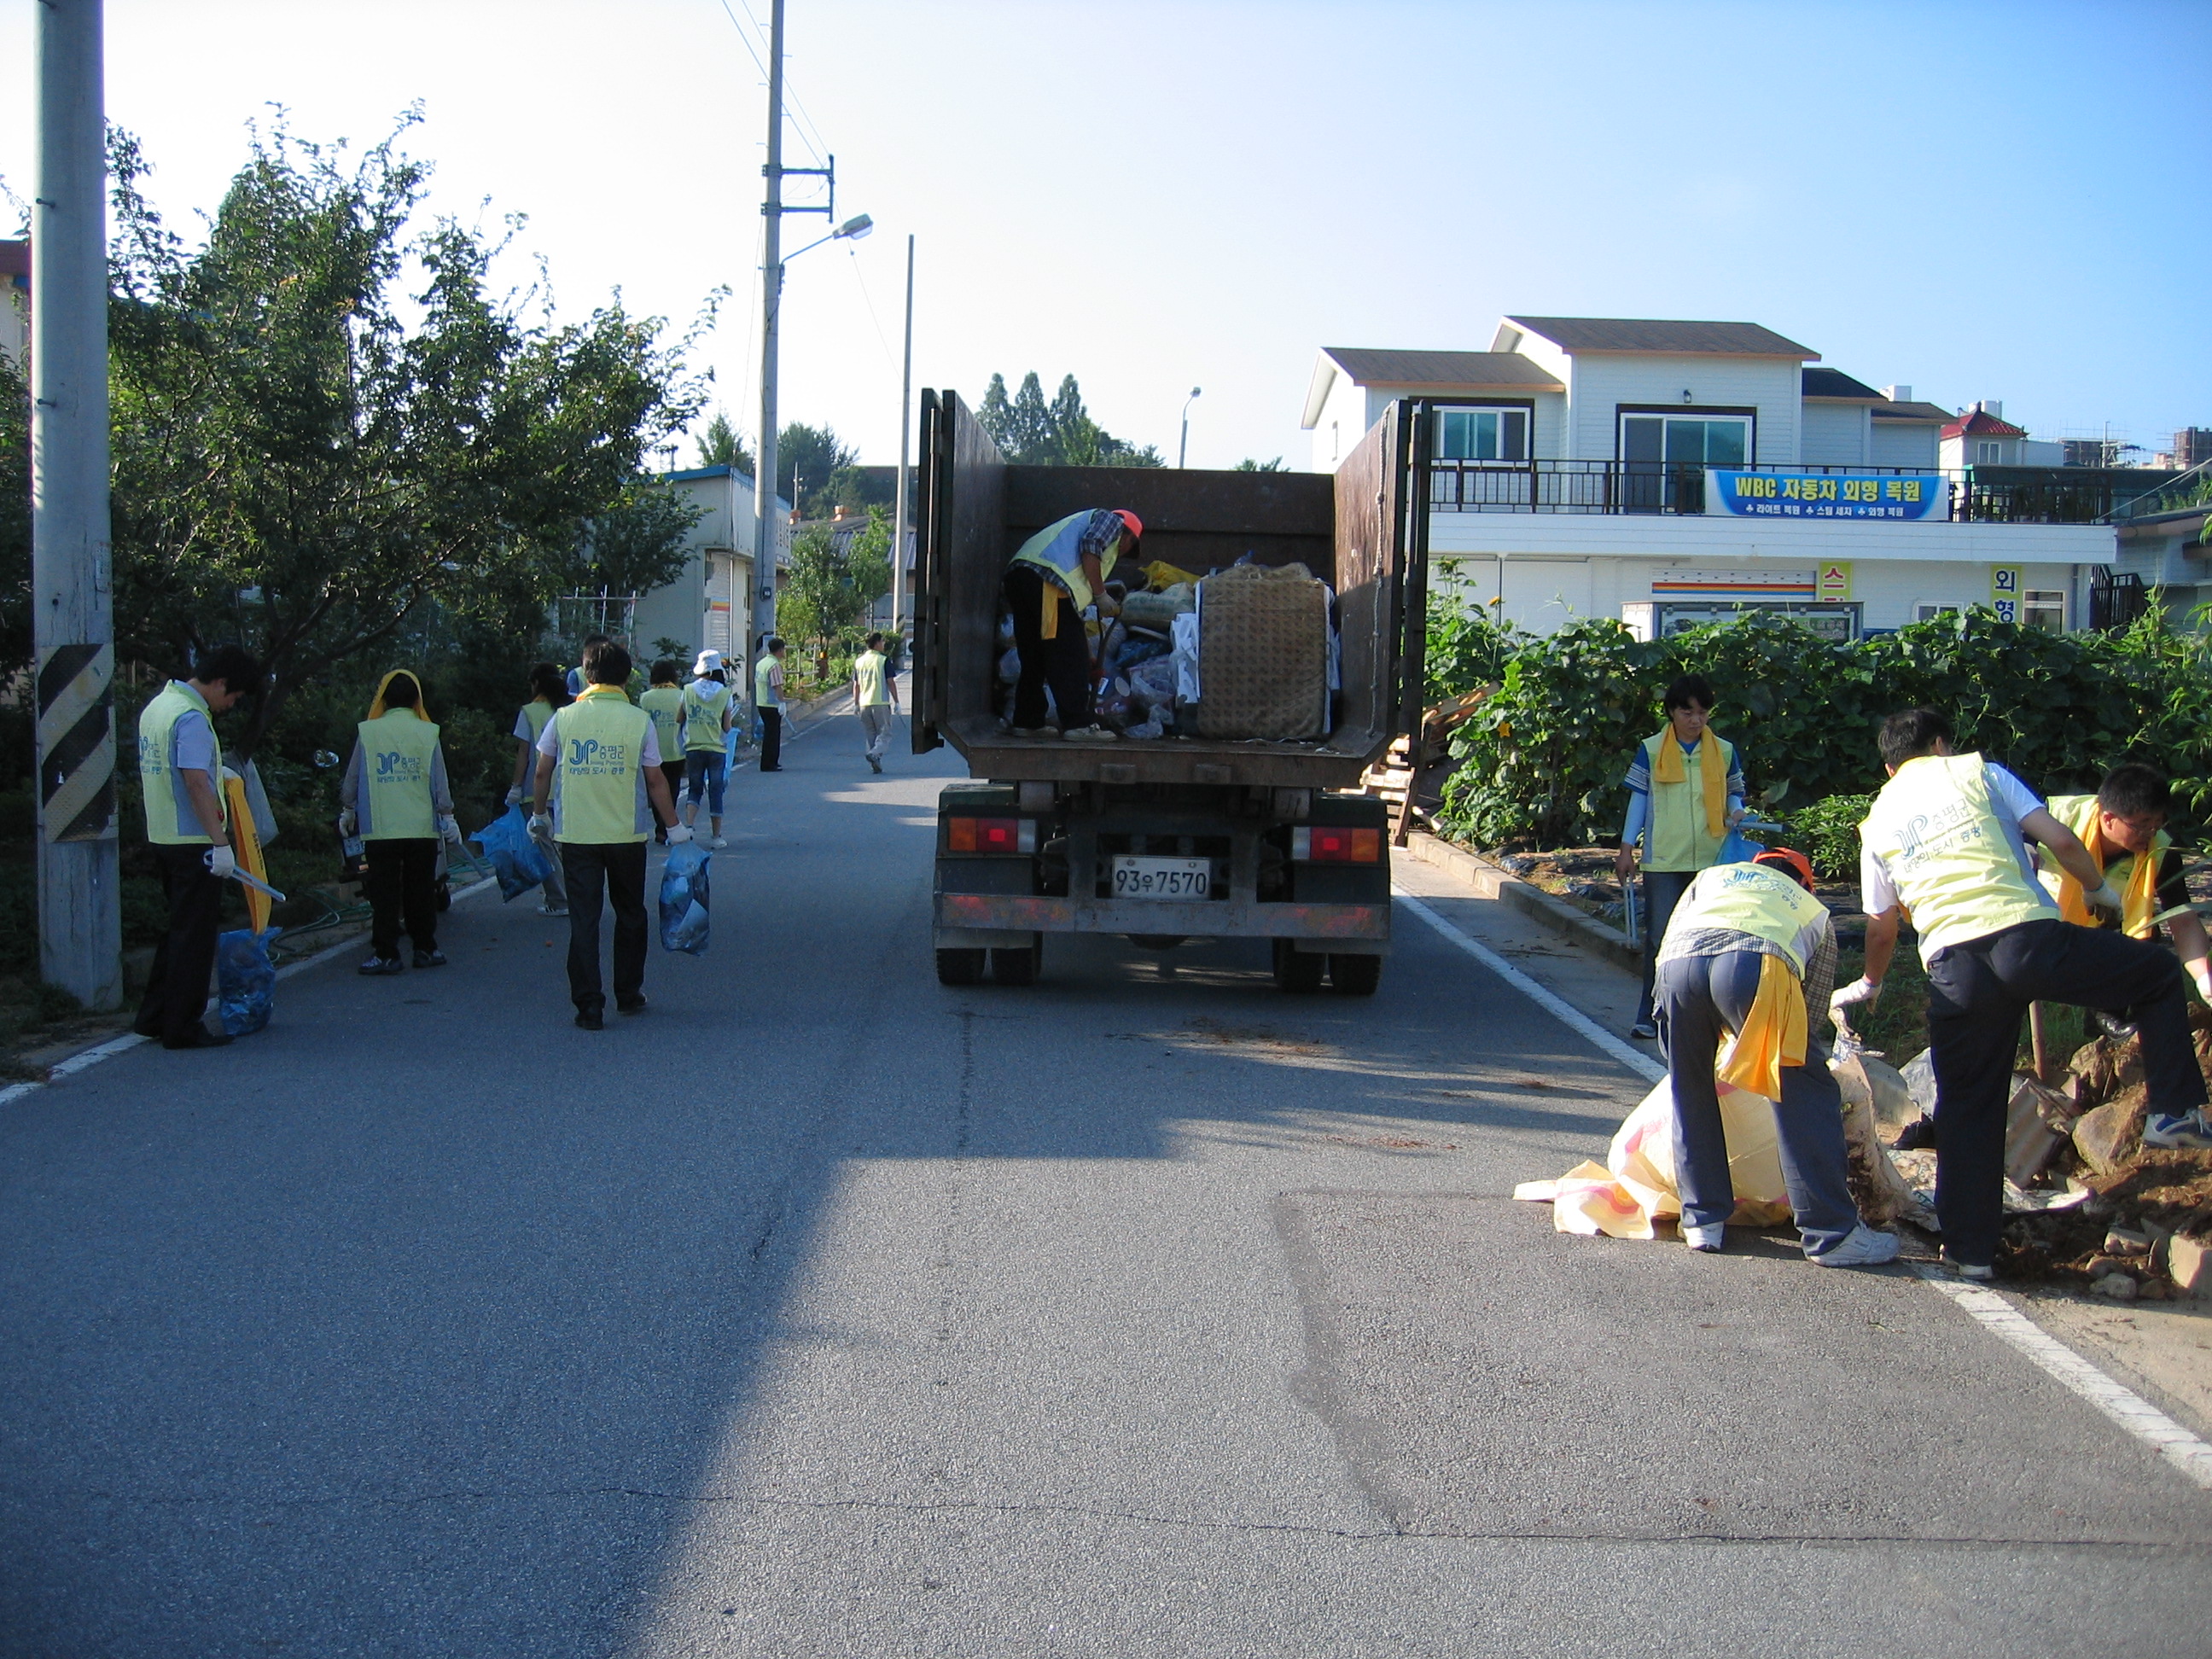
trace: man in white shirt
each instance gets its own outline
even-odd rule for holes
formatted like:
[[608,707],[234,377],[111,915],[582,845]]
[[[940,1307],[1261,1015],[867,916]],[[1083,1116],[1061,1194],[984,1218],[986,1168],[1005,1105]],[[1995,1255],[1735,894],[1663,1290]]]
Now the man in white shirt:
[[883,772],[882,761],[898,709],[896,687],[890,677],[882,633],[871,633],[865,639],[866,650],[854,660],[853,674],[854,708],[860,723],[865,741],[865,756],[874,773]]

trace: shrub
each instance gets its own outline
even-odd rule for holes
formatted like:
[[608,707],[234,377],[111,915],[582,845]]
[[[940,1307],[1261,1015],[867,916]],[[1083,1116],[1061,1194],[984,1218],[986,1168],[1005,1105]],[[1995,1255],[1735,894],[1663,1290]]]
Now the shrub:
[[1860,843],[1857,826],[1869,811],[1873,796],[1869,794],[1834,794],[1790,814],[1779,844],[1788,845],[1807,854],[1820,876],[1832,880],[1855,878],[1859,866]]

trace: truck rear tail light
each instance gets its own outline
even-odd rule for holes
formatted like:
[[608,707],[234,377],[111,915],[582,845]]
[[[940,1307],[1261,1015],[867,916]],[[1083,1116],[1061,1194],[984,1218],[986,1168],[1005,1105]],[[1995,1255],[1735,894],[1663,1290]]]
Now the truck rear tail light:
[[948,849],[953,853],[1021,854],[1035,854],[1036,843],[1036,828],[1035,820],[1010,817],[978,817],[954,816],[947,819]]
[[1292,830],[1291,856],[1294,861],[1357,863],[1379,863],[1381,856],[1381,830],[1370,827],[1299,826]]

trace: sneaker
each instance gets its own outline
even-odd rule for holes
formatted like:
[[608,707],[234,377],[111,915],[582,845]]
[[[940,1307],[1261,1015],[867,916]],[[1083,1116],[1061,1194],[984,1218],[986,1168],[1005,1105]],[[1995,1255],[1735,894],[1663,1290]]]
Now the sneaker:
[[637,1015],[645,1012],[648,1005],[648,999],[641,994],[634,998],[626,1000],[617,998],[617,1012],[623,1015]]
[[878,774],[881,774],[883,770],[881,762],[877,757],[871,755],[866,757],[872,771]]
[[718,835],[711,839],[707,844],[711,850],[723,850],[727,847],[727,842],[724,836]]
[[373,955],[361,964],[357,971],[360,975],[368,976],[380,976],[398,975],[404,971],[401,961],[396,957],[385,958]]
[[538,908],[538,913],[545,917],[565,918],[570,914],[566,907],[554,905],[549,902],[542,902]]
[[2208,1123],[2204,1109],[2200,1108],[2188,1114],[2153,1114],[2147,1117],[2141,1140],[2146,1147],[2177,1149],[2212,1149],[2212,1123]]
[[1684,1225],[1681,1230],[1684,1241],[1692,1250],[1702,1253],[1720,1253],[1723,1249],[1725,1225],[1717,1224],[1707,1225]]
[[1936,1127],[1931,1115],[1923,1114],[1903,1127],[1891,1147],[1892,1151],[1907,1151],[1931,1149],[1936,1146]]
[[602,1012],[596,1009],[587,1010],[580,1010],[574,1017],[574,1024],[580,1029],[589,1031],[598,1031],[604,1029],[604,1021]]
[[1899,1237],[1893,1233],[1875,1230],[1857,1223],[1845,1239],[1826,1251],[1810,1258],[1820,1266],[1838,1267],[1881,1265],[1896,1260],[1901,1247]]
[[1972,1283],[1989,1283],[1995,1278],[1992,1266],[1968,1264],[1959,1261],[1947,1250],[1943,1254],[1942,1260],[1945,1265],[1950,1267],[1960,1279]]
[[1657,1034],[1655,1022],[1650,1019],[1638,1020],[1630,1029],[1629,1035],[1633,1038],[1646,1040],[1656,1040]]
[[1050,738],[1059,735],[1054,727],[1048,726],[1026,728],[1016,726],[1009,728],[1008,735],[1023,738]]
[[1106,742],[1118,740],[1121,734],[1103,726],[1094,725],[1089,726],[1064,730],[1060,734],[1063,739],[1073,742]]
[[165,1049],[176,1050],[216,1048],[229,1045],[234,1039],[228,1032],[212,1029],[203,1025],[193,1030],[182,1038],[174,1041],[164,1040],[162,1045]]
[[413,952],[412,965],[417,969],[426,969],[447,965],[448,960],[441,950],[433,947],[428,949],[417,949]]

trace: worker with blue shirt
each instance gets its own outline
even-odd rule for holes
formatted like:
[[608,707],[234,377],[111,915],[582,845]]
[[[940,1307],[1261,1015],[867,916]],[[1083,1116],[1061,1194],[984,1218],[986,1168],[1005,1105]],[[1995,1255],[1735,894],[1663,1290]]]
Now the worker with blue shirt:
[[1936,1085],[1934,1127],[1937,1157],[1936,1200],[1946,1259],[1966,1280],[1990,1279],[2002,1220],[2004,1141],[2022,1017],[2036,1000],[2124,1013],[2139,1031],[2149,1114],[2159,1120],[2202,1121],[2207,1089],[2191,1042],[2182,966],[2171,951],[2120,933],[2070,924],[2039,882],[2025,842],[2039,843],[2079,887],[2087,907],[2122,915],[2126,903],[2084,845],[2017,777],[1976,753],[1954,754],[1950,720],[1938,710],[1922,707],[1890,716],[1878,734],[1888,779],[1860,827],[1862,902],[1868,917],[1864,975],[1831,999],[1839,1024],[1878,997],[1908,908],[1927,976],[1929,1050]]
[[372,908],[371,952],[357,970],[365,976],[388,976],[403,972],[398,942],[403,926],[413,945],[412,963],[416,969],[444,966],[447,959],[436,944],[436,882],[440,840],[461,843],[438,728],[423,710],[421,682],[406,670],[386,674],[362,723],[341,784],[341,832],[366,842],[364,887]]
[[587,651],[584,667],[589,680],[582,697],[554,713],[540,738],[530,827],[533,834],[550,834],[557,844],[567,884],[571,937],[567,966],[577,1027],[592,1032],[603,1030],[605,998],[599,955],[603,905],[611,902],[616,914],[612,978],[617,1006],[622,1014],[641,1014],[647,1004],[642,988],[649,936],[644,892],[648,837],[656,821],[665,828],[671,846],[690,842],[691,830],[678,823],[649,714],[630,702],[624,689],[633,668],[628,651],[609,641]]
[[233,1041],[228,1033],[208,1028],[204,1020],[221,918],[223,882],[236,868],[221,784],[222,757],[211,716],[227,711],[261,683],[260,665],[242,647],[233,643],[203,653],[187,680],[172,680],[143,710],[138,726],[139,767],[149,843],[161,878],[169,913],[167,930],[157,945],[134,1030],[173,1049],[218,1047]]
[[1134,512],[1097,508],[1072,514],[1033,534],[1018,548],[1003,578],[1003,592],[1012,621],[1020,668],[1012,720],[1013,736],[1028,738],[1051,737],[1044,698],[1048,686],[1060,719],[1060,737],[1069,741],[1108,741],[1121,734],[1095,723],[1092,717],[1091,659],[1083,613],[1096,603],[1103,615],[1115,611],[1115,601],[1102,592],[1107,577],[1122,559],[1133,559],[1144,528]]

